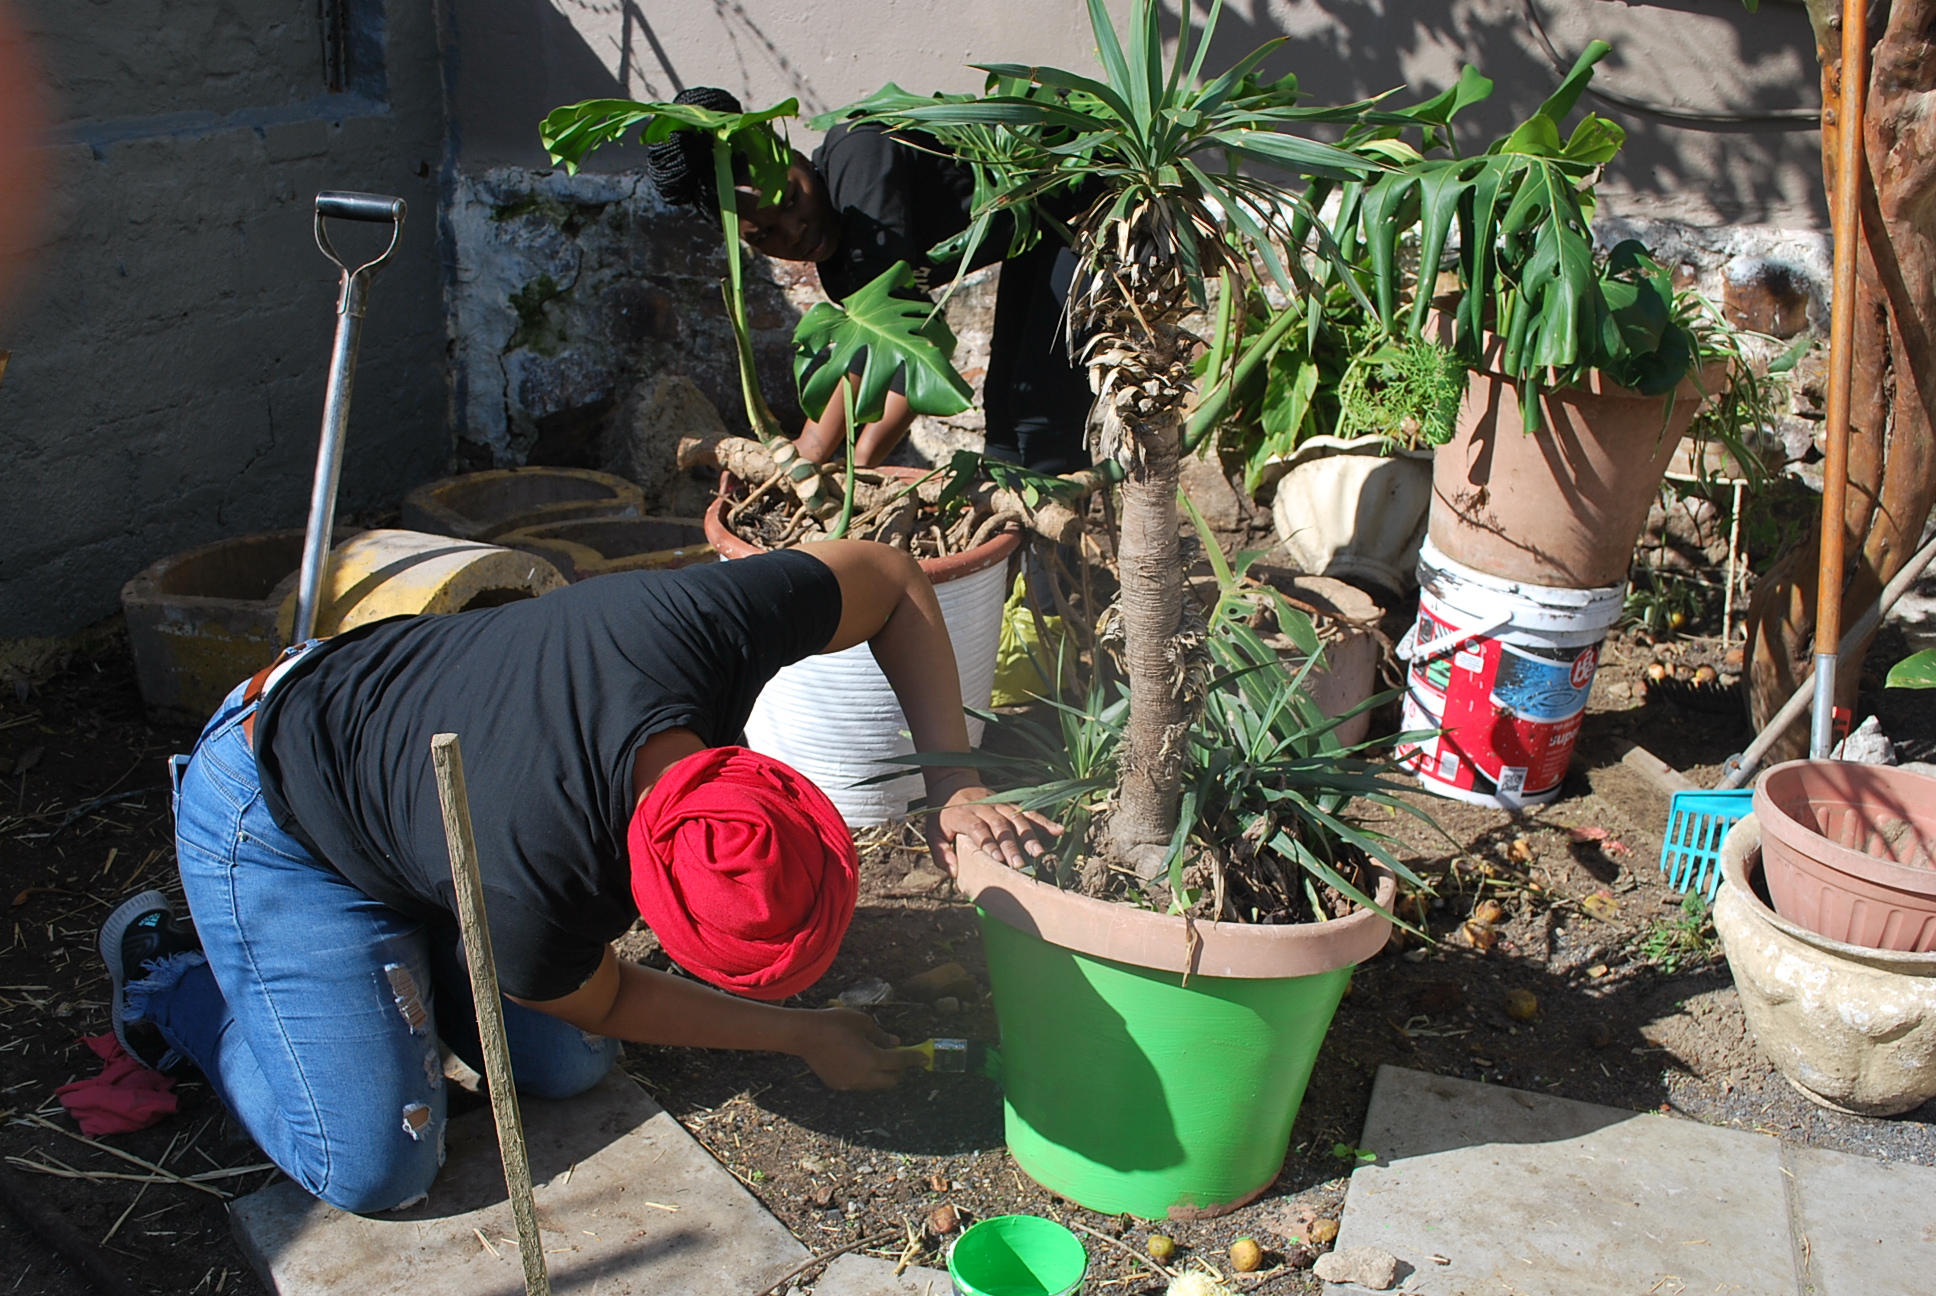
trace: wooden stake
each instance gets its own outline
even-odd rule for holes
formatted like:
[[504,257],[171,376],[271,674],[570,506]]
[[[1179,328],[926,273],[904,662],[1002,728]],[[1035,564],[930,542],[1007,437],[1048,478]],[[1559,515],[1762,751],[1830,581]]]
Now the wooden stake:
[[462,933],[470,975],[495,1124],[497,1128],[507,1188],[515,1221],[527,1296],[550,1296],[551,1290],[536,1218],[528,1160],[513,1078],[458,739],[455,733],[433,735],[431,751],[447,840]]

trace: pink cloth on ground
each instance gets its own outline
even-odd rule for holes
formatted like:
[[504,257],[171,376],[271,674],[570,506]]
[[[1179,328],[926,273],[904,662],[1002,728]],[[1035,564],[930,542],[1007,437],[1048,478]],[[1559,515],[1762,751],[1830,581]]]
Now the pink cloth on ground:
[[112,1032],[82,1040],[105,1064],[99,1075],[63,1085],[55,1091],[63,1106],[77,1121],[83,1134],[90,1137],[133,1132],[150,1127],[178,1110],[179,1099],[173,1092],[175,1079],[145,1066],[125,1052]]

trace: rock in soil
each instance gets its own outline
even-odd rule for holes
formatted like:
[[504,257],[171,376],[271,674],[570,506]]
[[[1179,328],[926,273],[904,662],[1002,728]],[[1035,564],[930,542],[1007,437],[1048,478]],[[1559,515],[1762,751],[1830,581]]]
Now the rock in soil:
[[1398,1260],[1392,1254],[1373,1247],[1353,1247],[1318,1257],[1313,1270],[1321,1280],[1337,1283],[1353,1283],[1371,1290],[1388,1291],[1396,1285]]
[[904,998],[931,1003],[945,997],[951,997],[960,1000],[972,998],[976,989],[975,979],[958,962],[949,962],[908,979],[901,987]]

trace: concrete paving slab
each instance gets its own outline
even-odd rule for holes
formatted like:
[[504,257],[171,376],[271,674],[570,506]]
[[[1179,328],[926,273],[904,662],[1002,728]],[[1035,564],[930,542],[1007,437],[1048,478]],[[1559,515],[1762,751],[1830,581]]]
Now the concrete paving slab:
[[1877,1296],[1881,1293],[1916,1293],[1936,1289],[1936,1168],[1879,1161],[1849,1154],[1792,1146],[1786,1149],[1797,1247],[1813,1296]]
[[[554,1292],[593,1296],[740,1296],[760,1290],[810,1254],[742,1185],[629,1079],[616,1072],[584,1096],[562,1102],[522,1101],[539,1220]],[[271,1291],[284,1296],[516,1296],[524,1291],[491,1113],[485,1107],[451,1121],[447,1134],[448,1158],[427,1203],[366,1218],[334,1210],[285,1180],[233,1204],[230,1217],[237,1240]]]
[[891,1261],[851,1253],[832,1262],[814,1285],[814,1296],[949,1296],[952,1292],[951,1279],[945,1271],[921,1267],[910,1267],[897,1277],[894,1273],[895,1264]]
[[[1420,1296],[1632,1296],[1636,1293],[1738,1293],[1768,1296],[1798,1292],[1779,1142],[1772,1138],[1385,1066],[1378,1072],[1361,1144],[1380,1158],[1353,1173],[1336,1246],[1376,1246],[1399,1258],[1399,1289]],[[1340,1295],[1358,1288],[1326,1285]]]

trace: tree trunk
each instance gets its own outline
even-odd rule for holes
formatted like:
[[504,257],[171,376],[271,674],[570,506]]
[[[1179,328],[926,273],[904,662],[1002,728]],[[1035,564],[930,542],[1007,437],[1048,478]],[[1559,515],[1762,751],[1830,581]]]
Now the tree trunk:
[[1118,550],[1123,648],[1130,698],[1126,735],[1119,760],[1119,799],[1109,827],[1113,848],[1145,878],[1157,876],[1178,818],[1181,764],[1190,716],[1178,686],[1178,638],[1187,590],[1181,565],[1176,500],[1179,478],[1180,419],[1169,414],[1125,428],[1138,460],[1122,485],[1121,535]]
[[[1867,184],[1861,197],[1850,423],[1849,490],[1844,517],[1852,560],[1844,579],[1844,629],[1874,603],[1882,588],[1914,552],[1936,499],[1936,0],[1892,0],[1871,54],[1863,150]],[[1748,704],[1751,722],[1759,729],[1793,693],[1811,666],[1819,526],[1804,544],[1784,556],[1757,586],[1748,609]],[[1821,64],[1824,105],[1822,151],[1825,185],[1833,198],[1841,84],[1840,5],[1836,0],[1807,0]],[[1867,643],[1843,658],[1837,676],[1837,705],[1853,707]],[[1806,720],[1795,724],[1771,752],[1767,763],[1807,754]]]

